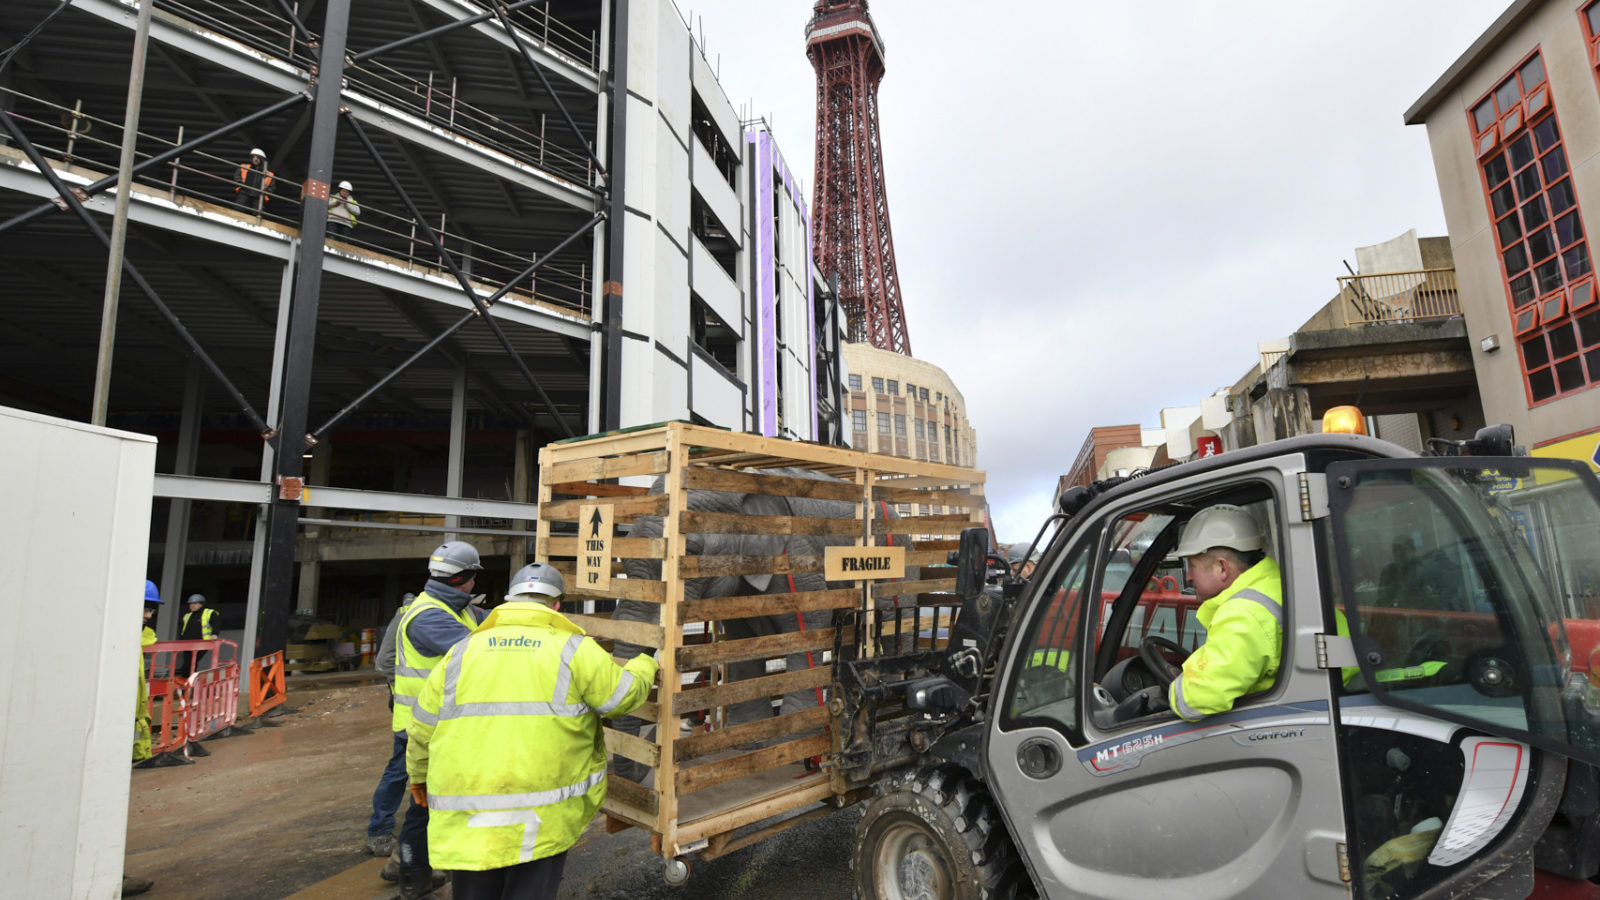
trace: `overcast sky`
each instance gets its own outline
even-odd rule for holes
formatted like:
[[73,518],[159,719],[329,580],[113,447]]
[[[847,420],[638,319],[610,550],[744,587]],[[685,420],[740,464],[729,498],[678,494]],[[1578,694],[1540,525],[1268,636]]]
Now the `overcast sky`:
[[[1093,425],[1159,425],[1161,408],[1190,405],[1239,379],[1256,360],[1257,342],[1287,336],[1331,298],[1355,247],[1378,243],[1415,227],[1423,237],[1446,233],[1425,131],[1402,125],[1402,114],[1506,7],[1504,0],[1381,0],[1154,3],[872,0],[869,8],[887,48],[879,116],[903,304],[914,355],[943,368],[966,397],[1001,541],[1028,539],[1049,512],[1056,478],[1067,471]],[[736,108],[769,118],[791,170],[812,185],[815,77],[803,51],[810,0],[677,0]]]

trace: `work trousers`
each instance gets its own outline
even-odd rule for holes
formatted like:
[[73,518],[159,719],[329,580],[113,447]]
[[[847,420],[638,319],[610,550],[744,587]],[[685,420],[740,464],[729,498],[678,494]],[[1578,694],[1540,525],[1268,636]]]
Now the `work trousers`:
[[[431,873],[432,869],[429,858],[427,839],[428,807],[418,805],[413,797],[409,802],[406,814],[400,830],[399,845],[401,870],[424,870]],[[405,733],[401,732],[396,735],[403,743],[406,738]]]
[[454,871],[451,875],[451,900],[554,900],[562,877],[566,855],[565,851],[555,855],[507,867],[482,871]]
[[408,779],[405,760],[408,741],[405,732],[395,732],[393,736],[392,755],[385,768],[372,798],[372,812],[367,829],[368,836],[393,835],[396,815],[401,802],[407,792]]

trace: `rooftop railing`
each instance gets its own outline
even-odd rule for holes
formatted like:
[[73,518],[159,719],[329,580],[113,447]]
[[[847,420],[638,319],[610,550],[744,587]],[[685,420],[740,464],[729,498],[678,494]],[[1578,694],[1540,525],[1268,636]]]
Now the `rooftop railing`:
[[1402,324],[1456,317],[1462,315],[1455,268],[1435,268],[1406,271],[1339,276],[1340,291],[1338,300],[1347,327],[1378,324]]

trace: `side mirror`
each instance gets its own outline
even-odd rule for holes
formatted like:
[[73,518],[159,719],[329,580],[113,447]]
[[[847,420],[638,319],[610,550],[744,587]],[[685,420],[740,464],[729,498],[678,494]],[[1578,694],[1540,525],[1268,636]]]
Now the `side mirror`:
[[959,547],[955,561],[957,568],[956,579],[956,593],[964,601],[976,600],[984,589],[988,550],[988,532],[982,527],[965,528],[960,534]]

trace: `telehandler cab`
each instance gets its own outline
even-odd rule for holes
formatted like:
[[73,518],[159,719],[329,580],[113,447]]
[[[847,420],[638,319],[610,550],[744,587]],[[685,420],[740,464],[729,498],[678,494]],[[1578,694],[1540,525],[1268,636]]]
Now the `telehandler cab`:
[[[939,650],[839,661],[832,706],[846,778],[864,781],[881,772],[860,824],[854,862],[859,896],[872,900],[924,898],[1401,898],[1529,896],[1537,878],[1578,891],[1600,872],[1600,671],[1590,670],[1600,624],[1587,600],[1600,585],[1600,483],[1582,463],[1513,455],[1508,429],[1488,429],[1429,458],[1359,434],[1324,434],[1290,439],[1068,491],[1035,542],[1043,556],[1031,580],[984,588],[989,541],[979,528],[964,533],[956,559],[962,608]],[[1190,722],[1151,700],[1205,635],[1176,547],[1181,528],[1198,511],[1222,502],[1248,510],[1282,573],[1282,662],[1270,687],[1237,699],[1231,710]]]

